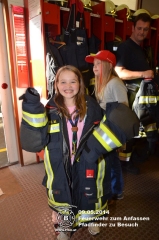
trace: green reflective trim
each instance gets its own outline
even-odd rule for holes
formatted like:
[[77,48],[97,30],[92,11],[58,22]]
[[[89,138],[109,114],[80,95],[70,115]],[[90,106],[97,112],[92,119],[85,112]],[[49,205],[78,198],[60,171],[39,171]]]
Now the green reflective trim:
[[152,104],[157,103],[158,100],[159,102],[159,96],[140,96],[139,99],[139,104]]
[[48,126],[48,133],[51,133],[60,132],[60,124],[58,123],[54,124],[52,124]]
[[48,119],[46,115],[46,112],[39,114],[31,114],[27,112],[23,111],[22,112],[22,118],[30,125],[34,127],[42,127],[46,126],[46,125],[48,121]]

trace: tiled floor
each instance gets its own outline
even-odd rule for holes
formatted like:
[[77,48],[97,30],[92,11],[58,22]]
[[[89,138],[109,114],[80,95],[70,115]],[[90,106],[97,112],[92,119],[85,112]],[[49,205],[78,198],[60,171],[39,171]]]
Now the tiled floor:
[[[159,211],[159,157],[155,156],[144,163],[140,164],[141,173],[136,176],[129,173],[124,173],[125,186],[124,199],[116,201],[116,204],[110,206],[110,213],[108,217],[108,221],[102,221],[107,224],[107,227],[101,227],[101,232],[97,237],[92,236],[88,233],[87,228],[82,228],[75,232],[71,239],[74,240],[106,240],[159,240],[159,217],[158,219]],[[41,184],[44,173],[43,163],[35,164],[22,167],[18,164],[9,167],[9,168],[18,181],[22,188],[22,191],[12,196],[7,197],[1,201],[0,197],[0,240],[54,240],[55,236],[51,220],[51,211],[47,204],[45,189]],[[123,220],[124,217],[137,217],[142,218],[146,216],[147,220],[136,219],[127,220]],[[121,222],[126,224],[127,223],[134,224],[134,226],[120,227],[119,225]]]

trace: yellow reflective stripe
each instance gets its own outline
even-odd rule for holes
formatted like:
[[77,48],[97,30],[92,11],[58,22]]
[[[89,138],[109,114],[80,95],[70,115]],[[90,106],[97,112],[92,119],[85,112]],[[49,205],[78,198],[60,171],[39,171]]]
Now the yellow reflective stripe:
[[83,73],[89,72],[89,69],[85,70],[83,70],[82,73]]
[[119,152],[119,159],[122,161],[129,161],[132,154],[132,152],[127,153]]
[[142,137],[146,137],[146,133],[144,132],[139,131],[139,136]]
[[60,132],[60,127],[59,123],[55,123],[57,124],[50,124],[48,127],[48,133],[51,133]]
[[123,156],[124,158],[124,156],[129,157],[131,156],[131,152],[127,153],[119,152],[119,156]]
[[152,104],[157,103],[158,100],[159,102],[159,96],[140,96],[139,99],[139,104]]
[[122,146],[122,144],[120,142],[111,131],[106,125],[101,122],[99,127],[98,127],[94,130],[93,134],[95,137],[108,152],[109,152],[118,147]]
[[151,123],[153,124],[150,124],[144,127],[145,132],[148,132],[157,130],[156,123]]
[[86,90],[86,94],[89,95],[89,91],[87,87]]
[[96,182],[97,188],[97,198],[101,198],[99,197],[103,196],[103,181],[105,174],[105,170],[106,162],[103,157],[100,157],[98,161],[98,170]]
[[[45,169],[47,176],[47,181],[46,186],[48,190],[49,188],[49,198],[53,200],[52,187],[52,183],[54,178],[54,174],[52,170],[51,164],[50,163],[49,152],[47,147],[45,147],[44,161]],[[51,189],[51,194],[50,192]]]
[[69,206],[69,204],[67,203],[59,203],[54,200],[54,198],[52,188],[52,184],[54,179],[54,175],[50,162],[49,156],[49,152],[46,146],[45,150],[44,161],[45,169],[47,176],[47,181],[46,186],[48,190],[48,202],[49,206],[56,208],[58,210],[57,206],[58,207],[63,206]]
[[56,210],[60,212],[61,211],[60,208],[58,210],[58,207],[63,207],[70,206],[68,203],[62,203],[56,202],[52,200],[48,199],[48,205],[51,207],[56,208]]
[[95,78],[91,78],[90,81],[89,85],[95,85]]
[[98,202],[96,203],[95,204],[95,210],[100,209],[102,206],[102,198],[100,198],[102,197],[98,198]]
[[102,121],[101,122],[107,121],[106,120],[106,115],[104,115]]
[[22,112],[22,118],[30,125],[34,127],[42,127],[46,126],[46,125],[48,121],[48,119],[46,115],[46,112],[39,114],[31,114],[27,112],[23,111]]

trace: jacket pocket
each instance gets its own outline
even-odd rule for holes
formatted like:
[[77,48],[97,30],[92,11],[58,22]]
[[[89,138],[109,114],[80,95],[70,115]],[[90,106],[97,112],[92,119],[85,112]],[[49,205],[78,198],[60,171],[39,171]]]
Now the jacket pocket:
[[67,189],[63,189],[54,187],[53,188],[52,192],[54,197],[55,202],[62,203],[68,203],[69,202],[68,198],[68,194],[66,190]]
[[45,144],[43,143],[42,134],[41,132],[34,128],[30,128],[22,123],[20,129],[20,138],[22,149],[23,149],[30,152],[39,152],[43,149]]
[[89,203],[93,203],[97,202],[97,188],[95,179],[87,179],[87,177],[84,181],[83,190],[84,195],[87,199]]

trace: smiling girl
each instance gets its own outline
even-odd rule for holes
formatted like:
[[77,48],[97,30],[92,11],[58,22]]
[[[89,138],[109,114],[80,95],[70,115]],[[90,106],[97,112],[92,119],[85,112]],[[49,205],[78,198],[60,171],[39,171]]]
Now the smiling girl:
[[[46,107],[50,124],[50,139],[47,147],[48,151],[48,157],[45,157],[44,162],[46,171],[46,175],[44,180],[44,184],[48,189],[48,182],[50,181],[49,187],[51,192],[48,196],[49,205],[52,209],[52,220],[55,225],[59,222],[57,220],[61,205],[62,206],[71,207],[76,217],[76,227],[80,226],[80,220],[78,223],[78,216],[79,210],[82,211],[89,210],[94,211],[96,208],[96,201],[90,201],[89,197],[97,199],[96,193],[98,186],[95,181],[98,175],[98,170],[97,163],[88,165],[88,163],[83,163],[80,160],[80,155],[90,134],[102,118],[102,110],[95,100],[85,94],[85,88],[82,76],[79,70],[73,66],[67,65],[59,69],[56,75],[54,84],[55,86],[55,95],[49,102]],[[108,181],[108,175],[104,175],[100,183],[100,187],[104,184],[107,188],[106,193],[109,194],[110,184]],[[100,232],[99,227],[91,226],[87,228],[93,236]],[[107,208],[107,201],[108,197],[104,194],[100,201],[104,210]],[[56,239],[70,239],[66,232],[60,232]],[[107,169],[103,170],[103,174],[110,168],[107,164]],[[72,208],[72,205],[77,206]],[[85,174],[82,173],[84,169]],[[105,214],[104,211],[101,215]]]

